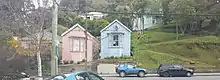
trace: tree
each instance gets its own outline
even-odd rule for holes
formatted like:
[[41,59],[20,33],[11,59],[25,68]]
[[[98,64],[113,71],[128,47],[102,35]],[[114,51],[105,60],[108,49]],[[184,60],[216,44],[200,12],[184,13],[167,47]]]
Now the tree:
[[[62,26],[70,28],[71,27],[77,23],[78,23],[84,27],[85,29],[86,27],[86,19],[84,19],[74,14],[69,12],[65,12],[65,14],[63,14],[61,13],[58,19],[58,24],[62,25]],[[87,19],[87,27],[88,25],[87,30],[94,36],[100,36],[100,30],[102,29],[110,23],[106,20],[104,19],[99,19],[91,20]]]
[[[40,56],[42,51],[41,46],[42,45],[45,38],[44,37],[44,29],[48,28],[48,27],[50,24],[50,9],[45,7],[50,4],[45,3],[48,5],[41,5],[41,2],[37,2],[37,4],[32,4],[34,3],[30,0],[1,0],[0,3],[1,6],[5,6],[3,7],[5,8],[1,9],[0,14],[2,17],[0,18],[1,20],[1,27],[2,27],[9,32],[13,32],[13,36],[24,37],[22,36],[27,36],[33,41],[32,44],[34,52],[36,52],[38,65],[38,76],[42,76],[42,71],[41,56]],[[16,48],[16,51],[18,51],[18,53],[26,53],[22,51],[21,52],[20,48]],[[32,35],[37,33],[41,33],[40,34],[34,35]]]
[[163,10],[162,8],[164,16],[163,17],[163,24],[166,25],[167,25],[167,24],[169,21],[169,16],[170,18],[169,12],[170,14],[169,10],[169,6],[170,2],[174,1],[172,0],[162,0],[162,4],[161,2],[162,6]]
[[[29,56],[32,55],[33,55],[34,51],[33,53],[32,50],[23,48],[21,45],[22,44],[18,41],[20,40],[10,39],[8,42],[11,47],[15,50],[15,53],[16,53]],[[17,54],[13,54],[15,55]],[[12,56],[12,58],[13,58],[13,57]]]
[[196,11],[194,7],[195,3],[193,0],[183,0],[185,1],[181,0],[172,0],[174,1],[170,2],[169,9],[169,11],[175,13],[180,13],[184,15],[182,15],[174,16],[173,19],[174,22],[176,27],[176,35],[177,33],[176,37],[177,35],[176,39],[178,40],[179,32],[180,29],[181,31],[183,36],[185,33],[186,28],[189,23],[189,21],[190,21],[192,20],[190,16],[187,16],[194,13],[196,13]]
[[1,80],[2,76],[6,75],[8,73],[14,73],[18,70],[19,71],[24,71],[27,65],[27,56],[22,55],[18,54],[14,54],[13,48],[12,50],[10,47],[10,45],[8,45],[7,41],[12,38],[10,33],[6,32],[5,31],[5,30],[0,29],[0,45],[1,43],[0,49],[1,53],[0,54],[0,78]]

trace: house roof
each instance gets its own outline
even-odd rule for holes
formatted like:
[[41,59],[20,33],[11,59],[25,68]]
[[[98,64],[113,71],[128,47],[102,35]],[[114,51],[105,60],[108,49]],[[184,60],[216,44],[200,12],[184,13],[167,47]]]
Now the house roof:
[[112,25],[112,24],[116,23],[120,23],[118,24],[122,25],[122,27],[123,27],[130,32],[133,32],[131,30],[126,27],[126,26],[116,19],[117,20],[115,20],[108,25],[99,32],[102,32]]
[[[77,23],[78,24],[76,24],[72,27],[60,35],[63,37],[64,36],[77,27],[79,27],[81,30],[86,31],[82,26]],[[88,31],[87,34],[91,37],[95,38],[96,37],[92,36]]]
[[91,15],[95,15],[93,14],[98,15],[105,15],[103,13],[99,12],[90,12],[87,14]]

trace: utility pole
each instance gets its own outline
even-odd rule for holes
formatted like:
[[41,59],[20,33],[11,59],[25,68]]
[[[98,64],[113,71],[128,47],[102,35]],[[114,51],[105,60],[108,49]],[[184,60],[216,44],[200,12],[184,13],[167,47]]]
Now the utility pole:
[[52,11],[53,9],[52,14],[52,44],[51,59],[51,76],[57,75],[58,73],[58,43],[59,41],[57,39],[57,29],[58,15],[58,6],[60,2],[60,0],[53,0],[53,7]]
[[85,11],[86,15],[85,13],[86,18],[85,23],[85,29],[84,34],[85,32],[85,57],[86,59],[85,61],[86,71],[88,66],[87,64],[88,60],[87,53],[88,55],[87,50],[87,43],[88,39],[87,30],[88,25],[87,27],[87,5],[86,0],[85,1]]

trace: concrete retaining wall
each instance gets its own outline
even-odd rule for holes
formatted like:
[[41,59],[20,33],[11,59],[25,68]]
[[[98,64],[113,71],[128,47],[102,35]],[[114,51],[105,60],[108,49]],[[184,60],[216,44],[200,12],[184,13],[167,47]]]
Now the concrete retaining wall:
[[97,73],[115,73],[115,64],[98,64],[97,69]]
[[[71,71],[73,67],[75,70],[76,71],[85,71],[86,70],[86,66],[84,65],[72,64],[68,64],[70,65],[60,65],[59,68],[59,73],[67,73]],[[95,65],[88,65],[87,67],[87,71],[91,71],[96,73],[97,71],[97,65],[93,64]]]

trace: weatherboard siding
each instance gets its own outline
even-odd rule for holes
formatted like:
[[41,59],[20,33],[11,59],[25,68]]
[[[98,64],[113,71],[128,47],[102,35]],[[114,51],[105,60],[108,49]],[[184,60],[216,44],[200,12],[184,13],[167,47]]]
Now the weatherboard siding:
[[[62,60],[65,61],[69,61],[73,60],[74,62],[81,61],[84,59],[85,59],[85,50],[84,48],[84,52],[71,52],[70,49],[70,44],[69,37],[81,37],[85,38],[85,35],[83,30],[82,30],[78,27],[75,28],[71,31],[67,33],[67,34],[62,37],[62,50],[63,48],[62,53]],[[92,60],[93,44],[96,43],[92,41],[94,41],[92,37],[90,36],[88,36],[87,47],[87,53],[88,53],[87,57],[88,61],[91,61]],[[85,42],[84,43],[85,45]]]
[[[101,51],[100,55],[102,59],[103,58],[111,56],[130,56],[131,36],[131,32],[126,29],[119,24],[119,23],[116,22],[114,23],[107,28],[103,31],[101,33],[101,39],[100,37],[101,43]],[[113,33],[111,32],[123,33],[124,35],[122,39],[122,44],[121,42],[122,47],[109,47],[109,38],[110,40],[108,33]],[[119,26],[118,31],[114,31],[114,26],[116,26],[117,24],[118,28]]]

